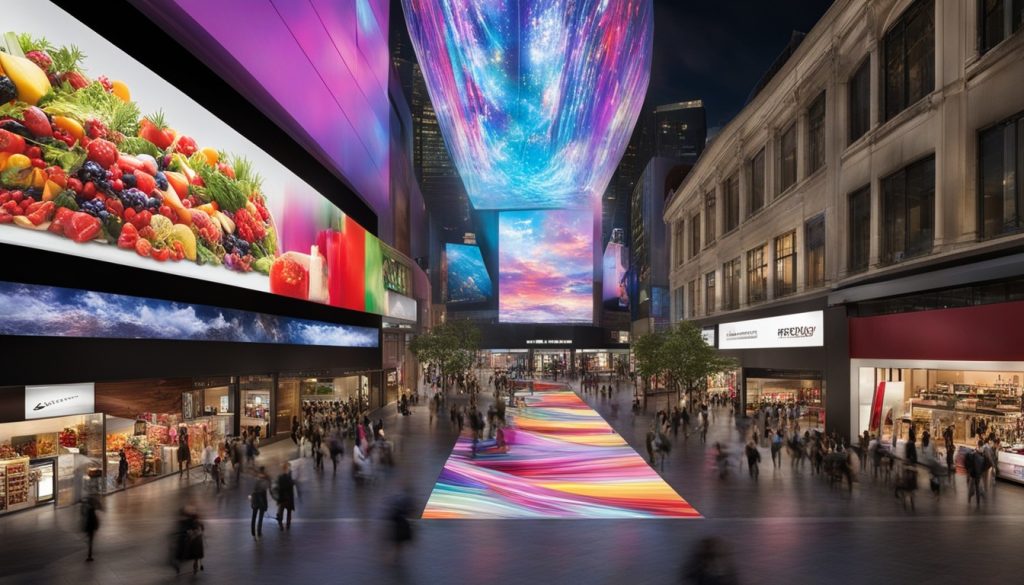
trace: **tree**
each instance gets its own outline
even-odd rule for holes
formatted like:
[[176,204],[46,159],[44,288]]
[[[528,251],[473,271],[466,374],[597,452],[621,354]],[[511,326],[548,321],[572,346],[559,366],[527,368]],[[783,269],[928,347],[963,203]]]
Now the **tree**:
[[472,369],[479,342],[479,330],[472,322],[462,319],[451,319],[427,332],[417,336],[410,345],[411,350],[422,365],[436,367],[442,379],[442,387],[446,392],[449,380]]
[[664,341],[659,349],[660,361],[671,384],[675,389],[678,397],[682,390],[686,391],[688,404],[692,403],[693,392],[700,389],[706,384],[708,377],[738,367],[734,359],[720,355],[717,350],[704,341],[701,330],[691,321],[681,321],[664,336]]
[[633,343],[632,347],[636,365],[637,375],[643,380],[645,395],[651,379],[655,379],[665,371],[664,356],[662,349],[666,335],[661,332],[653,332],[639,336]]

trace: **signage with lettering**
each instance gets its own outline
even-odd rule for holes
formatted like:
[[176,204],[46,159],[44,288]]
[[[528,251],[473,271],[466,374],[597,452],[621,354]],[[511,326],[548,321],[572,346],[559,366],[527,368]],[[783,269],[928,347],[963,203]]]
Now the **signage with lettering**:
[[719,349],[725,349],[781,348],[800,347],[819,347],[824,345],[823,311],[807,312],[738,322],[719,324]]
[[566,339],[529,339],[525,342],[530,345],[537,345],[566,344],[572,345],[572,340]]
[[95,388],[93,383],[25,386],[25,420],[91,413],[95,412]]
[[703,328],[701,332],[702,337],[706,344],[714,348],[716,344],[716,330],[714,326],[709,326]]

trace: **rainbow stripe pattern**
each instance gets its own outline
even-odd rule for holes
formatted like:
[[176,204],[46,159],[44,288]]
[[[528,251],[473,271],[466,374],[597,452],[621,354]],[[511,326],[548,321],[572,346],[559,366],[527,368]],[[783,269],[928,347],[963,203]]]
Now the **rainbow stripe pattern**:
[[472,458],[472,441],[468,433],[460,437],[442,471],[424,510],[423,518],[434,519],[619,518],[701,518],[700,514],[674,491],[626,442],[602,417],[569,389],[562,385],[536,384],[534,394],[522,390],[516,395],[526,400],[526,408],[507,408],[505,433],[509,449],[507,453],[481,453]]

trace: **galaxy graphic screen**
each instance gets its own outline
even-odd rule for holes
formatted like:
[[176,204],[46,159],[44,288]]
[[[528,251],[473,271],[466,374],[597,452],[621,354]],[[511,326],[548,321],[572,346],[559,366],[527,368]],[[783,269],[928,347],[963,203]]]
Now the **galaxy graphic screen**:
[[532,210],[503,212],[499,213],[499,321],[503,323],[593,323],[593,217],[591,212],[579,210]]
[[649,80],[653,30],[651,0],[519,0],[513,3],[488,0],[403,0],[409,31],[443,135],[476,210],[492,210],[592,207],[607,185],[624,150],[641,109]]
[[486,267],[479,247],[474,245],[447,243],[445,249],[447,264],[447,303],[468,303],[483,302],[489,299],[493,293],[492,281]]

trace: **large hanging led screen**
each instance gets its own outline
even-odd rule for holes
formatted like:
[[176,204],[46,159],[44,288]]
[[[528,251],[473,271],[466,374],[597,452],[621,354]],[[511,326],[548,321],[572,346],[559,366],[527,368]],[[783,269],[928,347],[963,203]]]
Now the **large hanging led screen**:
[[474,245],[447,243],[445,247],[447,270],[447,303],[471,303],[487,301],[492,295],[492,282],[484,261],[479,247]]
[[67,288],[0,282],[0,306],[4,307],[4,315],[0,322],[0,335],[124,339],[144,339],[198,341],[210,341],[374,348],[378,347],[379,333],[377,329],[287,317],[201,305]]
[[78,21],[49,2],[40,1],[23,10],[6,11],[3,28],[18,34],[3,37],[6,53],[0,56],[0,118],[0,129],[0,242],[79,256],[379,314],[385,309],[380,242],[303,180],[194,101]]
[[578,210],[535,210],[500,212],[499,220],[499,321],[507,323],[593,323],[593,218],[591,212]]
[[649,79],[653,30],[651,0],[523,0],[512,2],[481,0],[403,0],[408,27],[440,126],[474,206],[478,209],[574,208],[593,206],[595,194],[603,192],[622,154],[642,106]]

